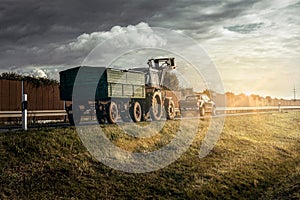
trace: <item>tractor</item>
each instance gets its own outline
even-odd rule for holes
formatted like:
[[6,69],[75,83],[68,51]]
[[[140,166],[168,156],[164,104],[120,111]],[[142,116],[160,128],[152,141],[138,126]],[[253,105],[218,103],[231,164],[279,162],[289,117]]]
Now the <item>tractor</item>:
[[[73,104],[66,104],[66,110],[68,114],[69,122],[73,125],[80,122],[82,115],[89,111],[91,112],[95,111],[97,119],[100,124],[105,123],[115,124],[121,118],[125,123],[130,121],[137,122],[150,120],[155,121],[161,120],[163,116],[167,119],[173,120],[176,114],[175,102],[178,102],[175,95],[168,95],[173,93],[163,86],[166,73],[170,70],[175,69],[175,65],[174,58],[153,58],[148,60],[148,68],[133,68],[125,70],[102,67],[91,67],[81,66],[73,68],[60,72],[60,99],[69,102],[73,101]],[[78,95],[74,90],[81,90]],[[80,83],[75,87],[75,81]],[[91,97],[87,100],[85,97]],[[77,114],[73,114],[74,110]]]

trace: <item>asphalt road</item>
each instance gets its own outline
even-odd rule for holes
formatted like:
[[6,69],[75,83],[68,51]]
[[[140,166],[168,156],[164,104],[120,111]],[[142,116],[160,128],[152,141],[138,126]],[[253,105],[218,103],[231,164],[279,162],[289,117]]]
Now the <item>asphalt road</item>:
[[[184,117],[180,118],[182,117],[175,118],[175,120],[184,120],[195,119],[199,119],[212,118],[210,117],[217,118],[225,117],[236,116],[250,115],[267,114],[273,114],[280,113],[277,111],[262,111],[258,112],[246,112],[238,113],[222,114],[218,114],[215,116],[205,115],[207,116],[202,117],[190,116]],[[39,128],[49,127],[53,128],[58,127],[70,127],[69,123],[47,123],[45,124],[40,124],[30,125],[29,124],[28,129]],[[0,126],[0,132],[14,131],[21,130],[22,130],[22,126]],[[93,122],[83,122],[83,125],[94,125],[96,124],[95,121]],[[287,110],[283,110],[280,112],[287,112]],[[121,120],[120,123],[123,123]],[[300,111],[300,110],[296,110],[299,111]]]

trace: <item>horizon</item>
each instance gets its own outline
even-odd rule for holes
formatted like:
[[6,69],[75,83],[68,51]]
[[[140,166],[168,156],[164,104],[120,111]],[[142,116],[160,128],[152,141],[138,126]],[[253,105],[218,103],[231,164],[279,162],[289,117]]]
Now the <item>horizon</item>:
[[[212,90],[210,93],[214,93],[222,95],[227,95],[225,94],[231,93],[236,96],[243,95],[249,97],[253,96],[257,96],[266,99],[267,97],[271,97],[272,99],[285,100],[292,100],[290,101],[296,100],[296,101],[300,100],[300,97],[299,99],[289,98],[291,99],[286,98],[273,96],[267,95],[263,95],[252,93],[244,92],[240,92],[224,91],[223,93],[219,93]],[[0,80],[15,80],[13,79],[6,79],[1,76],[6,73],[9,74],[11,74],[24,77],[29,77],[39,79],[39,78],[46,79],[53,81],[57,81],[58,85],[59,83],[59,79],[53,79],[46,76],[37,76],[33,74],[28,75],[20,74],[13,72],[4,72],[0,73]],[[194,90],[194,93],[203,93],[208,88],[203,88],[203,90]],[[180,90],[189,89],[193,89],[195,88],[183,87],[182,88],[179,84],[179,92]],[[19,81],[21,81],[20,79]]]

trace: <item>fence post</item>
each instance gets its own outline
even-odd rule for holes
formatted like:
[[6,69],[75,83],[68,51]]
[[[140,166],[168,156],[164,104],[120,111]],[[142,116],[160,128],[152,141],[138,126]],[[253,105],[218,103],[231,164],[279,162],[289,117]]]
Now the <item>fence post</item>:
[[27,111],[28,105],[27,98],[27,94],[23,94],[22,99],[22,128],[23,130],[27,130]]
[[[63,108],[65,112],[66,110],[66,101],[64,101],[64,105]],[[65,114],[64,119],[65,124],[67,120],[67,116]]]

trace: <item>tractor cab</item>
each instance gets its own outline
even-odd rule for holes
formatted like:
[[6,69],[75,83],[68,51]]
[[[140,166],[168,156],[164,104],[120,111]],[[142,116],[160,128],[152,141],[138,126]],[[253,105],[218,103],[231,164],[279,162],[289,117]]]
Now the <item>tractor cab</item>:
[[131,70],[138,71],[142,71],[145,75],[145,85],[151,87],[157,88],[161,88],[161,87],[163,83],[166,72],[171,69],[175,69],[176,68],[174,58],[156,58],[158,59],[151,58],[153,59],[149,59],[147,63],[148,64],[148,68],[135,68]]

